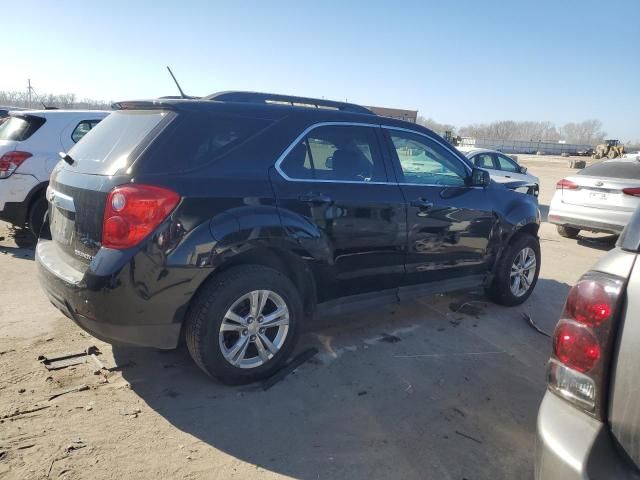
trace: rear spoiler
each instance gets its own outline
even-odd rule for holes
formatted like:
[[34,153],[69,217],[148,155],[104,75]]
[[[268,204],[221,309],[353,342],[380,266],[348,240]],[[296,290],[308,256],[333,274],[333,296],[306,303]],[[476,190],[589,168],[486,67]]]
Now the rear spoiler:
[[171,103],[163,102],[159,99],[157,100],[133,101],[124,101],[113,103],[111,106],[113,110],[176,110],[176,106]]

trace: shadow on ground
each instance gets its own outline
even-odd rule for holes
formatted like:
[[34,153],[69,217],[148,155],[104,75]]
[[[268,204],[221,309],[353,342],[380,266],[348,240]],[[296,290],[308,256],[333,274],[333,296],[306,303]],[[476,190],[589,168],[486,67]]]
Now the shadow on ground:
[[542,222],[546,222],[548,221],[549,205],[539,204],[539,208],[541,215],[541,220]]
[[37,241],[33,235],[28,230],[11,227],[7,229],[2,229],[0,236],[0,255],[10,255],[17,258],[33,260],[35,255],[34,251]]
[[599,250],[605,251],[609,251],[613,249],[618,239],[618,235],[613,235],[599,236],[595,237],[587,236],[580,234],[577,239],[577,243],[580,245]]
[[230,456],[271,471],[301,479],[334,478],[526,478],[531,477],[536,413],[545,386],[544,367],[550,351],[550,339],[534,331],[521,316],[528,311],[541,327],[551,332],[570,286],[542,278],[529,301],[520,307],[506,308],[494,305],[479,295],[436,296],[349,316],[324,318],[303,333],[299,350],[315,344],[321,354],[266,392],[258,385],[227,387],[207,377],[193,364],[185,348],[167,352],[145,349],[113,347],[117,363],[135,362],[122,372],[134,392],[175,427]]

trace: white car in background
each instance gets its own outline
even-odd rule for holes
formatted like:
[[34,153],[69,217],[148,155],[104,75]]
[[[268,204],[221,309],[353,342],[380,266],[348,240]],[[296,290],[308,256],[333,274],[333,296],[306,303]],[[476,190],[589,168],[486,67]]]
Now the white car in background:
[[575,238],[581,230],[619,234],[627,224],[633,213],[640,204],[640,161],[634,156],[599,162],[581,170],[576,174],[560,180],[556,186],[556,191],[551,203],[548,215],[549,222],[557,225],[558,232],[562,237]]
[[48,206],[45,195],[50,175],[54,167],[60,159],[59,152],[66,152],[97,124],[111,112],[104,111],[69,110],[25,110],[10,112],[8,117],[0,126],[0,219],[21,227],[26,225],[38,237]]
[[539,188],[539,178],[528,173],[526,167],[520,165],[515,161],[503,153],[495,150],[485,149],[473,149],[467,150],[461,149],[462,153],[477,167],[489,171],[491,179],[499,183],[509,183],[519,181],[526,182],[536,186],[533,194],[537,196]]

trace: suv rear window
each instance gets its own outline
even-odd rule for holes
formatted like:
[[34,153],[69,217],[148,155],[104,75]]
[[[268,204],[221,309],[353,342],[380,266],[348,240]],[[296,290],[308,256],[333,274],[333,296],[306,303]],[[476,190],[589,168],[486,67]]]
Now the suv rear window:
[[85,135],[82,142],[77,143],[68,153],[74,161],[73,168],[82,173],[105,175],[113,175],[119,170],[127,168],[131,162],[131,154],[139,146],[143,144],[146,137],[155,130],[170,113],[162,110],[155,110],[151,111],[117,111],[109,115]]
[[634,160],[630,161],[604,161],[585,168],[577,173],[579,175],[625,179],[640,179],[640,162]]
[[30,115],[22,115],[18,116],[10,116],[4,123],[0,123],[0,140],[19,141],[25,141],[30,137],[46,122],[46,118]]

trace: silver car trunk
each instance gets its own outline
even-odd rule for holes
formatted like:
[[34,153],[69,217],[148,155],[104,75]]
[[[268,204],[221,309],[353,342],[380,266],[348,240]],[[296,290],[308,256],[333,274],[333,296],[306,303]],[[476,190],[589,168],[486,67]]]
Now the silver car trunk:
[[572,189],[562,188],[562,202],[567,204],[612,210],[634,211],[636,207],[640,204],[640,197],[637,197],[623,193],[622,189],[629,188],[640,188],[640,180],[632,179],[611,178],[581,175],[567,177],[567,180],[578,185],[578,188]]

